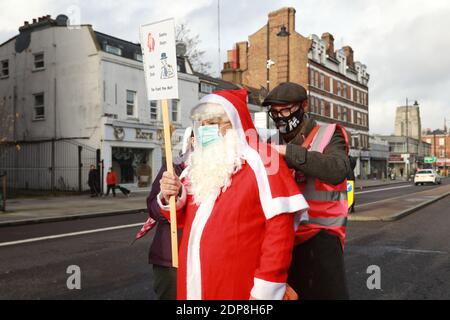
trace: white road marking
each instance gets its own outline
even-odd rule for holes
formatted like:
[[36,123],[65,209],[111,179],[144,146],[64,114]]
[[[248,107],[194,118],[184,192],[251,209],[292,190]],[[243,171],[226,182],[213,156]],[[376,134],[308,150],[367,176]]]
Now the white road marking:
[[137,223],[135,224],[124,225],[118,226],[105,228],[89,230],[69,233],[49,236],[33,238],[15,241],[10,242],[6,242],[0,243],[0,247],[4,247],[9,246],[20,244],[29,243],[47,240],[56,239],[75,236],[95,233],[109,231],[122,229],[136,227],[141,226],[144,224],[142,223]]
[[431,254],[448,255],[448,252],[435,250],[417,249],[404,248],[393,246],[385,246],[381,245],[379,246],[375,245],[375,246],[366,245],[361,246],[349,244],[349,243],[364,237],[359,237],[357,238],[353,238],[346,242],[351,250],[355,252],[360,252],[366,254],[378,255],[387,252],[407,254]]
[[403,185],[405,186],[400,186],[387,188],[372,190],[367,191],[355,192],[355,194],[361,194],[377,192],[389,190],[396,189],[411,187],[415,186],[413,185]]
[[425,250],[409,249],[405,249],[399,248],[396,250],[395,251],[407,253],[427,254],[448,254],[448,252],[441,251],[429,250]]

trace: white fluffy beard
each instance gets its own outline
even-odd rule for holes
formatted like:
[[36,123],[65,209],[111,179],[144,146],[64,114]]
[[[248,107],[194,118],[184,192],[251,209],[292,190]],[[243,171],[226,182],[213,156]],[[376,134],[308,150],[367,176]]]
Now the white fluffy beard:
[[240,170],[243,162],[241,152],[242,148],[237,134],[235,130],[231,129],[227,131],[224,137],[220,136],[218,140],[212,144],[206,147],[196,148],[190,156],[187,162],[188,168],[187,177],[189,186],[187,191],[194,196],[194,202],[199,205],[211,197],[215,200],[221,192],[225,192],[231,184],[233,174]]

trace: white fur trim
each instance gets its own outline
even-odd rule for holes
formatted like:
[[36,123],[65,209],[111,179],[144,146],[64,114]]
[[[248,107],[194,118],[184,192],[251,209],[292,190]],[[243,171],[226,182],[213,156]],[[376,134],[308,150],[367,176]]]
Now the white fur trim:
[[296,212],[301,211],[305,211],[308,207],[308,205],[302,194],[298,194],[293,196],[273,198],[271,192],[269,183],[265,168],[261,158],[255,149],[248,146],[246,149],[245,157],[255,174],[259,191],[260,199],[266,219],[268,220],[279,214]]
[[[182,192],[181,196],[177,198],[176,205],[176,210],[181,210],[179,209],[183,208],[186,203],[186,201],[187,197],[185,188],[182,184]],[[162,193],[160,192],[157,197],[157,202],[161,209],[165,210],[166,211],[170,211],[170,205],[163,205],[162,202]]]
[[200,243],[204,228],[210,216],[215,204],[215,198],[211,198],[199,206],[192,224],[189,237],[187,259],[186,285],[187,299],[190,300],[202,300],[202,286],[200,252]]
[[251,296],[259,300],[282,300],[284,296],[286,289],[286,283],[271,282],[257,278],[254,278],[254,285],[251,291]]

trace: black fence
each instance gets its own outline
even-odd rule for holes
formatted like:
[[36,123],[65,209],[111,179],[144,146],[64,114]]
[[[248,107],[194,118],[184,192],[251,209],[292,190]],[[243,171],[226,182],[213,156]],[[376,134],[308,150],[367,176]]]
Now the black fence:
[[100,150],[91,147],[74,140],[60,139],[62,140],[51,140],[31,142],[22,142],[15,145],[6,144],[0,146],[0,172],[6,172],[6,180],[7,189],[12,190],[65,191],[70,191],[81,192],[89,189],[87,182],[90,165],[94,165],[102,173]]

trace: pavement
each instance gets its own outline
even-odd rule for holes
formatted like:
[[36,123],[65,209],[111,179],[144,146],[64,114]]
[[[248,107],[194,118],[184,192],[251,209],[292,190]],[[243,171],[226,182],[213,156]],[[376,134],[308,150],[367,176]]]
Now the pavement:
[[[401,190],[402,194],[398,196],[390,197],[386,199],[367,203],[360,204],[356,206],[356,213],[349,214],[348,221],[395,221],[404,217],[422,208],[448,196],[450,193],[450,185],[448,179],[444,179],[442,186],[431,188],[424,191],[418,191],[420,187],[410,186],[417,189],[413,191],[409,190]],[[389,188],[383,189],[389,191]],[[401,186],[397,188],[404,188]]]
[[6,209],[8,210],[4,213],[0,211],[0,227],[7,226],[68,220],[79,219],[83,218],[141,212],[146,210],[146,198],[148,195],[148,191],[140,192],[132,192],[128,198],[117,190],[117,196],[112,198],[112,195],[92,198],[88,195],[79,195],[51,197],[20,198],[7,200]]

